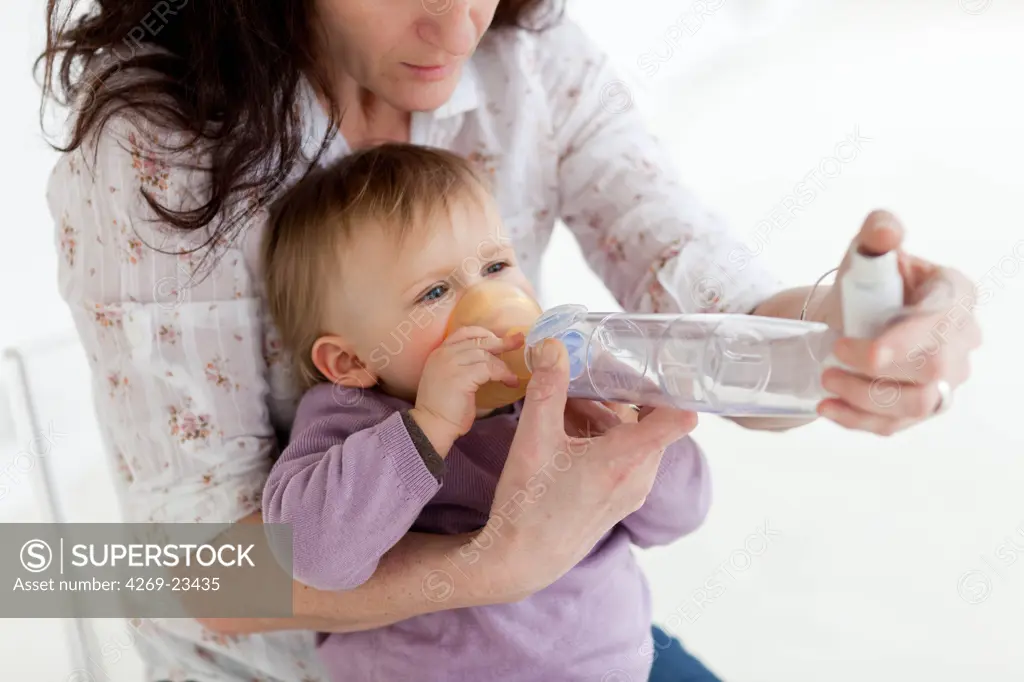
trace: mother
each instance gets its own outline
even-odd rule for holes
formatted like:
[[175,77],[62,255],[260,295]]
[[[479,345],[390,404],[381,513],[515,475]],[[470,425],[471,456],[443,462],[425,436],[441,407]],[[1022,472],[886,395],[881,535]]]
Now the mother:
[[[736,312],[797,318],[808,289],[785,290],[753,261],[738,265],[741,246],[680,188],[661,148],[631,109],[606,56],[547,0],[163,0],[100,0],[98,10],[83,16],[56,0],[49,0],[45,94],[74,104],[72,133],[50,182],[49,201],[62,253],[60,283],[93,366],[97,406],[109,455],[121,474],[123,510],[128,521],[259,522],[259,493],[295,404],[275,332],[268,324],[254,267],[268,203],[309,168],[384,139],[449,148],[470,158],[493,179],[503,218],[528,274],[539,287],[539,263],[557,218],[572,228],[590,264],[627,310]],[[643,480],[635,473],[614,486],[606,468],[589,461],[543,501],[446,601],[437,603],[421,581],[463,539],[409,535],[383,562],[372,580],[350,593],[326,594],[298,586],[293,619],[151,623],[145,645],[151,679],[318,680],[310,633],[290,631],[368,629],[434,610],[507,601],[551,583],[598,538],[594,526],[610,527],[643,499]],[[868,379],[834,369],[825,384],[837,397],[822,403],[821,413],[845,426],[888,434],[929,416],[966,376],[966,353],[978,344],[977,327],[968,313],[922,363],[900,366],[901,400],[883,409],[871,401],[871,377],[895,374],[885,363],[908,356],[951,305],[974,291],[960,275],[907,256],[903,258],[911,302],[946,305],[907,319],[876,341],[842,341],[835,352]],[[871,213],[857,238],[873,249],[899,248],[903,233],[891,214]],[[572,509],[573,484],[607,485],[610,503],[602,511]],[[502,484],[512,486],[531,475],[529,459],[553,444],[513,451]],[[839,312],[837,294],[823,286],[810,307],[815,318],[835,323]],[[746,420],[750,428],[781,428],[769,420]],[[628,449],[655,460],[657,447]],[[520,432],[541,428],[524,418]]]

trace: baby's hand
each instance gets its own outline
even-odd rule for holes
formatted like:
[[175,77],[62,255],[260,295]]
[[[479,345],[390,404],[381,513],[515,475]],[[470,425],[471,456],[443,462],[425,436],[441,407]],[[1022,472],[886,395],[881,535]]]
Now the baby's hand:
[[500,381],[510,387],[518,387],[519,379],[497,355],[521,346],[523,342],[523,334],[516,334],[504,339],[481,327],[465,327],[458,330],[429,355],[423,370],[417,393],[416,403],[410,414],[442,457],[446,456],[454,440],[468,432],[476,416],[476,393],[479,387],[491,381]]

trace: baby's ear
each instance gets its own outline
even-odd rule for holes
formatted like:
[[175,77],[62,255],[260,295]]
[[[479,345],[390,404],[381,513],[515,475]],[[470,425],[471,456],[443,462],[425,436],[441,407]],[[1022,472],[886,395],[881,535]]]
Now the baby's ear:
[[343,386],[357,388],[368,388],[377,384],[379,378],[356,355],[350,344],[341,336],[322,336],[315,342],[311,351],[312,361],[319,371],[332,383]]

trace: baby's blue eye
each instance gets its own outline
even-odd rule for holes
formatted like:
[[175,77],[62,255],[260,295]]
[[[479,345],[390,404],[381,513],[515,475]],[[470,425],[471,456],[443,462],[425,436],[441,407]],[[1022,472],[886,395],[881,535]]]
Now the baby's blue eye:
[[420,301],[429,301],[436,300],[442,297],[447,291],[446,285],[437,285],[428,291],[421,297]]
[[485,270],[485,274],[493,274],[502,270],[509,266],[507,262],[502,261],[489,265]]

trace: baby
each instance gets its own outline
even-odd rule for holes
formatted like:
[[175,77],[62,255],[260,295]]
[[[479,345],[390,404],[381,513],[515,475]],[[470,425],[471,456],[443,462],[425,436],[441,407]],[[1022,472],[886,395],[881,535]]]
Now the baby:
[[[521,403],[487,413],[476,410],[476,389],[492,380],[515,386],[519,379],[497,356],[522,345],[522,335],[504,340],[480,328],[466,327],[446,338],[446,325],[453,306],[470,287],[487,280],[502,280],[534,294],[510,243],[503,237],[500,218],[489,188],[464,159],[446,151],[401,144],[388,144],[357,152],[302,181],[280,201],[264,244],[263,261],[270,310],[305,388],[288,445],[272,469],[262,497],[264,522],[292,524],[294,578],[321,590],[351,590],[371,577],[381,557],[409,531],[448,534],[477,532],[488,523],[495,489],[516,429]],[[692,531],[704,520],[710,497],[707,465],[699,448],[688,437],[669,446],[646,504],[611,530],[579,564],[552,585],[519,602],[437,612],[371,631],[321,635],[319,650],[334,680],[430,680],[473,681],[601,680],[613,670],[619,679],[646,680],[651,666],[651,607],[647,584],[630,548],[666,544]]]

